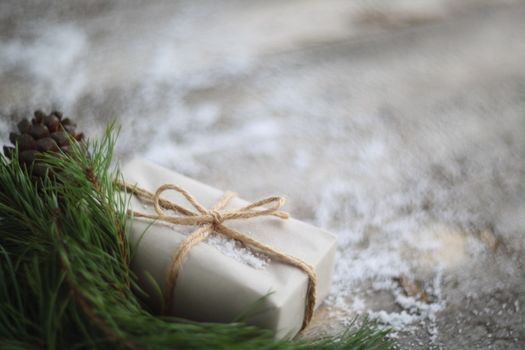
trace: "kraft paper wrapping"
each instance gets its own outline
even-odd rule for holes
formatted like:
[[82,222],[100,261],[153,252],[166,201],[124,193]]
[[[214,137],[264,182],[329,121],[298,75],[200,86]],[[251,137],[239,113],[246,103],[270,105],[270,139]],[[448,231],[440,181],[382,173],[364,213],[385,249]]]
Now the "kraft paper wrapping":
[[[271,261],[262,269],[257,269],[225,255],[204,241],[190,251],[179,273],[174,291],[173,316],[204,322],[230,322],[254,306],[263,296],[263,304],[246,319],[247,323],[272,330],[277,338],[292,337],[300,331],[303,320],[307,285],[307,277],[303,271],[282,263]],[[272,217],[260,217],[251,219],[226,221],[225,225],[249,235],[288,254],[298,257],[313,266],[318,276],[316,308],[328,294],[331,282],[336,246],[335,237],[328,232],[294,219],[283,220]],[[132,261],[132,268],[139,278],[139,285],[149,295],[145,301],[156,311],[160,310],[162,298],[149,279],[148,274],[163,288],[169,262],[179,243],[185,238],[189,227],[173,226],[135,219],[131,221],[130,240],[136,248]],[[136,159],[127,164],[122,171],[125,181],[153,192],[160,186],[167,183],[181,185],[207,208],[212,208],[224,192],[154,164]],[[141,212],[154,213],[153,207],[132,196],[129,209]],[[162,197],[193,210],[183,197],[173,192],[166,192]],[[247,202],[235,197],[225,209],[243,207]]]

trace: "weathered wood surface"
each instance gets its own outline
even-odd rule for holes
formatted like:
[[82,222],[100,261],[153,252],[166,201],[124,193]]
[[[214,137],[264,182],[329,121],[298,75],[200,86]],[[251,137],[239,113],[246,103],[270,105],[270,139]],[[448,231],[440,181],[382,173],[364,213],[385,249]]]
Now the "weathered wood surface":
[[[402,293],[421,299],[438,298],[444,309],[399,334],[402,348],[493,349],[520,348],[525,342],[525,188],[525,3],[521,1],[430,0],[426,1],[175,1],[136,2],[114,0],[85,2],[5,1],[0,4],[0,132],[4,141],[11,126],[10,112],[55,106],[76,117],[92,136],[109,120],[119,116],[124,127],[118,152],[123,159],[139,154],[220,187],[233,189],[249,199],[275,192],[286,193],[290,200],[289,208],[295,216],[327,227],[342,236],[342,260],[353,254],[354,264],[369,262],[373,254],[406,264],[406,272],[397,265],[390,279]],[[351,312],[385,311],[399,314],[403,308],[393,296],[393,288],[382,290],[369,280],[348,276],[354,282],[349,291],[365,303]],[[332,333],[344,328],[338,310],[323,308],[307,334]],[[439,270],[442,275],[439,297],[417,291],[435,277]],[[388,276],[380,268],[371,277],[384,281]]]

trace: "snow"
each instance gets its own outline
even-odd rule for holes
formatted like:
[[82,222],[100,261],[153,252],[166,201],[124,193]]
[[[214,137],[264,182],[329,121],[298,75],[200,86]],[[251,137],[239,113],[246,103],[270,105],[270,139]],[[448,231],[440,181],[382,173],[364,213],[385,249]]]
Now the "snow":
[[239,242],[230,239],[218,234],[216,234],[209,237],[205,242],[214,246],[220,251],[227,256],[256,269],[263,269],[267,266],[270,261],[268,257],[260,253],[254,251],[246,247]]
[[[242,243],[216,233],[213,233],[203,242],[214,247],[227,256],[239,262],[256,269],[264,269],[270,261],[269,257],[245,246]],[[185,236],[189,236],[195,229],[194,227],[177,225],[162,222],[158,222],[155,224],[166,226],[177,232]],[[146,212],[154,213],[151,205],[146,204],[142,205]]]

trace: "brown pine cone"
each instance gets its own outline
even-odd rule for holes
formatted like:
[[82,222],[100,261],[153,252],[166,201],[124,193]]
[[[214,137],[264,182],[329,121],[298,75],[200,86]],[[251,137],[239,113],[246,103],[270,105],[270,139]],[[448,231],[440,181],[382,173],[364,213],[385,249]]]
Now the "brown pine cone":
[[16,147],[18,145],[18,160],[29,169],[31,169],[31,175],[35,178],[40,178],[52,173],[48,167],[38,161],[37,156],[42,153],[56,152],[68,152],[69,148],[71,142],[79,142],[83,140],[85,134],[76,132],[76,125],[68,118],[63,118],[63,113],[54,111],[47,115],[43,111],[38,110],[34,112],[34,118],[30,121],[24,117],[18,124],[18,128],[19,134],[14,132],[10,134],[9,138],[14,147],[4,146],[4,155],[10,159],[14,156]]

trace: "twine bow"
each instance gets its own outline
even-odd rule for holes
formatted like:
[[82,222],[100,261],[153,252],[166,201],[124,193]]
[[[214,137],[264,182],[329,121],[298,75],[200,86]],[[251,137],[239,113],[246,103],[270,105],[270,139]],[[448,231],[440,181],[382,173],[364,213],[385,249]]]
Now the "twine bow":
[[[128,214],[138,218],[157,220],[178,225],[192,225],[199,226],[195,231],[184,239],[177,248],[171,259],[165,280],[163,310],[170,311],[173,304],[173,291],[180,268],[187,253],[196,245],[204,240],[213,232],[217,233],[241,242],[246,246],[264,253],[274,259],[300,269],[305,272],[308,277],[308,284],[306,296],[305,310],[302,329],[308,325],[312,318],[316,300],[316,286],[317,280],[315,270],[306,262],[296,257],[286,254],[247,235],[224,225],[224,221],[239,219],[248,219],[263,216],[274,216],[284,220],[289,217],[288,213],[280,211],[286,200],[279,196],[273,196],[267,197],[237,209],[223,209],[236,195],[231,192],[226,192],[212,209],[207,209],[196,200],[188,191],[181,187],[173,184],[165,184],[161,186],[153,193],[141,188],[121,182],[120,186],[135,195],[154,204],[155,215],[128,210]],[[198,212],[192,211],[168,200],[161,198],[161,194],[170,189],[181,194]],[[177,212],[181,215],[167,215],[166,210]]]

